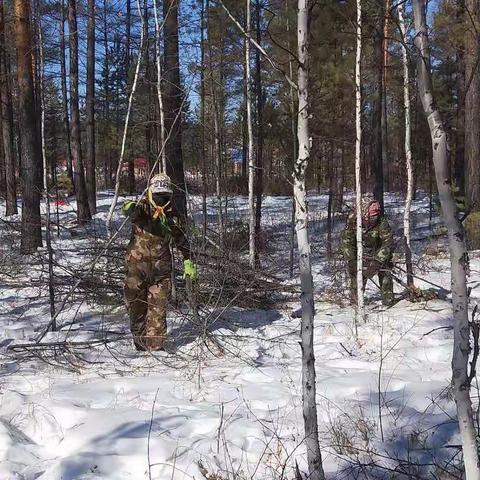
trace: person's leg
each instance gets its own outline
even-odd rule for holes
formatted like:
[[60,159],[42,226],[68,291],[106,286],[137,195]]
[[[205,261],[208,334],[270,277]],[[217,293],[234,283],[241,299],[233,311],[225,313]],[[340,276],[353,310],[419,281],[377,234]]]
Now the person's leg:
[[147,292],[148,292],[145,273],[140,266],[134,263],[127,264],[127,273],[124,285],[124,294],[127,308],[130,319],[130,327],[136,348],[143,351],[145,348],[142,342],[142,338],[145,333],[145,322],[148,308],[147,299]]
[[391,262],[386,264],[379,270],[378,275],[381,292],[382,299],[382,303],[387,306],[391,306],[394,302],[393,284],[393,280],[391,272],[392,266]]
[[171,294],[171,282],[170,278],[164,278],[159,280],[148,288],[148,311],[146,316],[145,339],[145,344],[148,350],[162,350],[167,336],[167,322],[166,322],[168,302]]

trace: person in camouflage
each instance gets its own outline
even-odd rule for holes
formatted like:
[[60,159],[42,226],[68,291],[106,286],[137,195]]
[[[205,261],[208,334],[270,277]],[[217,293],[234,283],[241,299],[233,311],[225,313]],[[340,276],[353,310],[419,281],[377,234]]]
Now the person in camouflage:
[[[392,273],[391,275],[393,251],[393,234],[387,219],[382,213],[380,203],[371,195],[367,194],[362,199],[363,258],[363,289],[368,279],[378,275],[382,298],[382,304],[387,305],[392,305],[394,301]],[[353,213],[348,217],[346,225],[341,238],[341,250],[348,263],[348,269],[350,280],[351,301],[355,304],[357,300],[357,274],[356,217]]]
[[163,350],[167,334],[166,313],[171,290],[172,259],[170,245],[173,244],[184,256],[184,277],[188,276],[195,281],[197,277],[196,267],[190,258],[190,248],[179,217],[174,212],[171,202],[173,194],[169,177],[163,173],[153,177],[149,184],[146,197],[139,201],[125,201],[122,210],[130,219],[132,224],[132,234],[126,256],[127,270],[124,287],[124,293],[130,320],[130,326],[136,348],[140,350]]

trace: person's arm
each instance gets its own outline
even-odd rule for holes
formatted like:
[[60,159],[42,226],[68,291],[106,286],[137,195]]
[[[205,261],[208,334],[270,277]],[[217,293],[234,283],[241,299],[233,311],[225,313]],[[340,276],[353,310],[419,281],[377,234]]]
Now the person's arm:
[[354,227],[355,223],[355,218],[350,216],[347,220],[346,225],[341,235],[341,251],[344,257],[348,261],[352,261],[356,259],[356,232]]
[[391,228],[387,220],[383,218],[379,226],[379,234],[381,242],[381,246],[375,255],[375,260],[383,264],[390,260],[393,254],[393,233]]
[[145,212],[142,204],[135,202],[137,201],[128,200],[123,203],[122,210],[123,214],[129,218],[132,223],[137,223],[141,219]]

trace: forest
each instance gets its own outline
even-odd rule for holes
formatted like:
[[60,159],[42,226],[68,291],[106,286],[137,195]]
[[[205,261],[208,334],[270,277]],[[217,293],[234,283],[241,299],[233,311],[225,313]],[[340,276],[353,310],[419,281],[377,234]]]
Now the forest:
[[480,343],[480,2],[471,0],[0,0],[0,480],[51,480],[286,480],[395,479],[480,480],[480,389],[476,370]]

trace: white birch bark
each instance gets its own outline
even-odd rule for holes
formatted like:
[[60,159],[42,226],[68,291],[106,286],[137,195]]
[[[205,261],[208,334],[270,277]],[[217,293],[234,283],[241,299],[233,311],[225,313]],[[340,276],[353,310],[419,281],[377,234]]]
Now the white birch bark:
[[38,20],[39,24],[38,28],[39,38],[40,75],[41,115],[41,145],[43,165],[43,174],[44,194],[46,214],[45,215],[45,235],[48,260],[49,296],[50,313],[51,327],[52,331],[56,331],[55,308],[54,280],[53,263],[53,252],[51,240],[51,228],[50,201],[48,183],[48,166],[46,153],[45,134],[45,108],[44,75],[43,33],[42,30],[41,17],[39,16]]
[[411,234],[410,229],[411,225],[410,218],[411,207],[413,198],[413,174],[411,144],[411,113],[409,83],[409,77],[408,54],[406,44],[406,32],[404,16],[404,7],[401,2],[398,7],[399,24],[402,37],[402,57],[404,74],[403,79],[405,130],[405,155],[407,175],[407,191],[403,221],[404,225],[405,253],[406,259],[407,281],[407,286],[413,286],[412,264],[411,251]]
[[[246,107],[247,119],[248,141],[247,153],[248,163],[248,194],[249,216],[249,263],[252,268],[255,268],[255,216],[254,193],[254,185],[255,167],[254,162],[253,139],[252,114],[251,109],[251,79],[250,56],[250,42],[245,37],[245,67],[246,73],[245,77],[246,87]],[[251,23],[251,0],[246,0],[246,32],[250,35]]]
[[356,42],[355,84],[356,100],[356,107],[355,111],[356,125],[355,160],[356,209],[356,234],[357,256],[357,300],[355,324],[356,331],[359,323],[364,323],[365,319],[364,297],[363,286],[363,242],[362,219],[362,202],[361,179],[361,142],[362,134],[361,113],[362,105],[361,82],[361,64],[362,42],[362,9],[361,0],[357,0],[357,19]]
[[296,230],[298,246],[301,289],[301,306],[302,310],[301,331],[303,413],[305,433],[305,444],[307,452],[308,476],[309,480],[324,480],[324,474],[318,436],[318,428],[316,402],[316,383],[314,349],[313,343],[314,311],[313,280],[311,266],[311,252],[308,234],[308,214],[306,201],[305,180],[305,174],[310,155],[309,114],[308,108],[309,42],[308,22],[309,10],[308,0],[298,0],[298,25],[297,29],[298,51],[298,113],[297,134],[299,146],[298,156],[294,168],[294,186]]
[[451,190],[450,175],[448,164],[448,148],[446,134],[441,115],[435,104],[430,66],[425,0],[413,0],[414,19],[416,32],[415,45],[419,53],[417,60],[417,82],[420,96],[431,134],[433,159],[438,192],[444,220],[448,233],[451,270],[451,282],[454,328],[454,340],[452,360],[452,375],[454,396],[457,408],[457,415],[462,443],[466,480],[480,480],[480,473],[477,442],[472,409],[468,371],[470,329],[468,319],[468,302],[466,278],[467,253],[463,229],[458,217],[457,207]]
[[161,157],[160,168],[163,173],[166,173],[166,162],[165,139],[165,119],[163,101],[161,84],[162,82],[161,49],[160,40],[160,33],[163,26],[160,25],[158,17],[157,4],[157,0],[153,0],[153,4],[155,24],[155,36],[156,56],[157,78],[157,83],[156,87],[159,106],[160,124],[160,142],[161,140],[160,153]]
[[144,21],[139,0],[137,0],[137,10],[142,23],[140,42],[140,44],[134,78],[129,97],[127,110],[125,118],[120,155],[116,173],[114,196],[107,216],[106,226],[109,237],[112,235],[111,229],[113,216],[118,199],[120,186],[121,172],[124,156],[132,105],[137,86],[141,63],[143,55],[145,31]]

